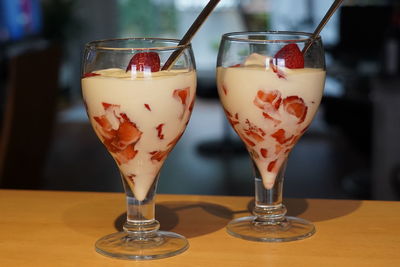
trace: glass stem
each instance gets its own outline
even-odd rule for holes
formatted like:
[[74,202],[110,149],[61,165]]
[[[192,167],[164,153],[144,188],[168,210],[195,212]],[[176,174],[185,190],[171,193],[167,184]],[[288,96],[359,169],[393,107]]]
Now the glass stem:
[[127,219],[123,227],[124,231],[128,233],[132,236],[140,238],[145,238],[154,236],[159,229],[160,225],[158,221],[155,218],[155,199],[158,176],[157,176],[147,194],[146,198],[142,200],[138,200],[134,195],[128,183],[127,183],[122,174],[122,178],[126,194],[127,214]]
[[255,223],[259,223],[276,224],[281,223],[286,220],[285,215],[287,211],[285,206],[283,205],[282,200],[283,185],[284,175],[286,167],[286,159],[280,169],[277,175],[273,188],[269,189],[265,188],[260,174],[256,165],[254,163],[255,181],[255,206],[252,213],[256,216]]

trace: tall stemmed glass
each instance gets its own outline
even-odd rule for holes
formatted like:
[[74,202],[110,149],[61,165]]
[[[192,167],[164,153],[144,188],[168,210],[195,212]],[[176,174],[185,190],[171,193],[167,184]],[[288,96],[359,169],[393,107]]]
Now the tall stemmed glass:
[[[126,195],[127,211],[127,219],[122,232],[107,235],[96,242],[95,247],[98,252],[111,257],[140,260],[162,258],[178,254],[188,249],[188,241],[182,236],[171,232],[159,231],[159,223],[155,218],[155,205],[156,187],[160,170],[166,158],[183,133],[188,123],[194,103],[196,86],[195,64],[191,45],[178,45],[179,40],[154,38],[131,38],[129,39],[113,39],[90,42],[85,48],[83,63],[82,82],[82,92],[89,119],[97,135],[114,159],[120,171]],[[169,69],[162,70],[163,65],[174,51],[180,51],[180,55]]]
[[245,144],[253,163],[255,180],[255,205],[252,216],[235,219],[228,224],[227,231],[234,236],[249,240],[268,242],[276,242],[297,240],[311,236],[315,231],[313,224],[303,219],[286,216],[286,209],[282,202],[282,194],[283,182],[287,158],[293,147],[308,127],[316,113],[322,97],[325,79],[325,66],[323,46],[319,36],[303,56],[301,50],[310,39],[311,34],[296,32],[236,32],[223,35],[220,46],[217,64],[217,80],[219,96],[228,120],[233,128]]

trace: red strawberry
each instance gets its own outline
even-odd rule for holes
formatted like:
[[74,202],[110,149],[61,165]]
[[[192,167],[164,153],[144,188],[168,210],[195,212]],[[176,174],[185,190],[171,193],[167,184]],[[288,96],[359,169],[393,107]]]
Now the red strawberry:
[[284,72],[277,67],[278,66],[274,64],[274,59],[271,59],[269,63],[270,68],[274,71],[273,72],[277,74],[278,78],[281,78],[286,79],[286,76]]
[[142,134],[142,132],[137,128],[135,124],[130,121],[127,117],[126,114],[122,113],[121,115],[124,119],[120,124],[120,125],[117,131],[118,142],[122,145],[125,145],[135,143],[139,140]]
[[191,113],[194,107],[195,99],[196,98],[193,98],[191,104],[189,106],[189,110]]
[[102,107],[103,105],[104,110],[106,110],[106,111],[111,108],[118,108],[121,106],[117,105],[104,102],[102,102]]
[[235,120],[230,117],[227,117],[227,118],[229,122],[232,126],[233,127],[235,127],[235,125],[239,124],[239,121]]
[[284,60],[285,65],[286,67],[291,69],[304,68],[304,58],[302,53],[297,45],[298,44],[291,43],[293,44],[287,44],[276,53],[273,59],[274,64],[279,66],[281,64],[278,64],[278,60]]
[[126,72],[131,70],[133,65],[135,67],[137,71],[142,71],[149,70],[149,68],[151,72],[156,72],[160,70],[160,59],[157,53],[155,52],[141,52],[143,53],[138,53],[133,56],[130,61],[126,69]]
[[304,121],[307,114],[308,107],[304,103],[303,99],[297,96],[290,96],[286,98],[283,101],[284,110],[288,113],[298,118],[298,124],[302,123]]
[[150,111],[151,111],[151,109],[149,105],[150,104],[144,104],[145,108]]
[[130,175],[126,175],[125,178],[126,178],[131,182],[134,184],[135,183],[135,179],[134,179],[136,176],[136,174],[128,174]]
[[[180,116],[180,119],[183,119],[185,112],[187,108],[188,102],[188,98],[190,91],[190,87],[188,87],[181,89],[177,89],[173,91],[173,97],[175,98],[182,103],[183,108],[182,113]],[[189,110],[194,107],[189,106],[188,110],[191,111]],[[193,102],[190,103],[190,104],[191,105]]]
[[278,109],[281,101],[280,94],[280,92],[278,91],[271,91],[266,93],[261,90],[260,89],[257,93],[257,96],[261,101],[271,103],[269,104],[273,104],[276,109]]
[[275,125],[277,125],[281,123],[281,120],[276,119],[269,115],[269,114],[265,112],[264,111],[262,115],[265,116],[263,117],[270,120],[274,122]]
[[249,148],[248,150],[252,158],[256,160],[260,158],[260,157],[256,150]]
[[286,137],[286,131],[284,129],[280,129],[275,132],[276,133],[271,134],[271,135],[275,140],[281,144],[283,144],[287,142],[293,138],[293,135],[289,137]]
[[101,115],[103,116],[94,116],[93,119],[106,131],[108,131],[112,129],[111,123],[108,120],[105,115]]
[[134,150],[134,145],[130,145],[125,148],[125,149],[120,151],[116,153],[116,157],[115,158],[118,164],[120,165],[128,162],[135,157],[138,152],[137,150]]
[[222,85],[222,88],[225,95],[227,95],[227,89],[225,85]]
[[117,132],[113,129],[111,124],[105,115],[101,115],[103,116],[94,116],[93,119],[99,124],[101,128],[99,129],[101,136],[105,139],[112,139],[115,137],[116,133]]
[[260,152],[262,156],[262,157],[267,158],[268,152],[268,150],[264,148],[262,148],[261,147]]
[[91,77],[95,76],[99,76],[101,75],[96,73],[90,72],[89,73],[85,73],[83,74],[83,78]]
[[244,142],[249,146],[254,147],[256,144],[248,138],[241,134],[239,134],[239,135]]
[[269,163],[267,168],[268,172],[272,172],[273,171],[276,164],[277,160],[273,160],[275,161],[272,161]]
[[154,151],[149,153],[153,156],[151,156],[151,160],[155,160],[160,162],[161,161],[168,155],[169,151],[168,149],[164,151]]
[[258,90],[257,95],[254,100],[253,103],[258,107],[261,109],[269,111],[274,111],[278,110],[281,103],[281,94],[278,90],[273,90],[266,92],[262,90]]
[[162,134],[162,130],[163,130],[164,123],[159,124],[156,128],[158,137],[159,137],[159,139],[163,140],[164,138],[164,134]]
[[262,136],[255,132],[251,130],[245,130],[245,132],[248,136],[253,138],[255,141],[260,142],[264,141],[264,138]]
[[191,88],[187,87],[183,89],[178,89],[174,90],[173,95],[176,98],[180,99],[181,103],[185,106],[186,106],[186,101],[187,97],[189,94],[189,89]]

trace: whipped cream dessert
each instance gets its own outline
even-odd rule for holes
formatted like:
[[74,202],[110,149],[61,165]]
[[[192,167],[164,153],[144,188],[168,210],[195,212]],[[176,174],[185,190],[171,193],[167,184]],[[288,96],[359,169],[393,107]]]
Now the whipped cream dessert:
[[183,133],[189,120],[194,103],[196,86],[196,71],[181,71],[133,72],[115,68],[96,71],[85,76],[82,80],[82,88],[83,96],[91,123],[96,133],[116,161],[125,180],[138,200],[144,200],[148,192],[159,172],[168,154],[173,148]]
[[271,64],[270,58],[257,54],[251,54],[244,64],[227,67],[217,67],[217,81],[219,96],[229,122],[245,144],[262,177],[264,187],[269,190],[273,187],[277,174],[282,164],[295,144],[308,127],[316,113],[322,97],[326,73],[323,69],[305,68],[290,69],[277,65]]

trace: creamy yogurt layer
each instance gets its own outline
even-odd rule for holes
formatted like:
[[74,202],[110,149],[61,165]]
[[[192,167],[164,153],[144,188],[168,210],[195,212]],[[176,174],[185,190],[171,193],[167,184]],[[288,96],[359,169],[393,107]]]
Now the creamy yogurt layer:
[[[307,128],[315,115],[322,97],[325,78],[325,71],[321,69],[304,68],[296,69],[279,68],[279,70],[271,68],[266,64],[261,66],[253,63],[237,67],[217,67],[217,74],[218,92],[227,117],[233,127],[245,144],[260,172],[265,188],[272,189],[280,167],[297,141]],[[263,57],[260,62],[269,62]]]
[[82,80],[82,91],[89,118],[96,133],[116,161],[125,180],[138,200],[144,200],[167,156],[182,135],[189,120],[194,103],[196,86],[196,71],[163,71],[151,73],[130,72],[120,69],[103,69],[95,72]]

